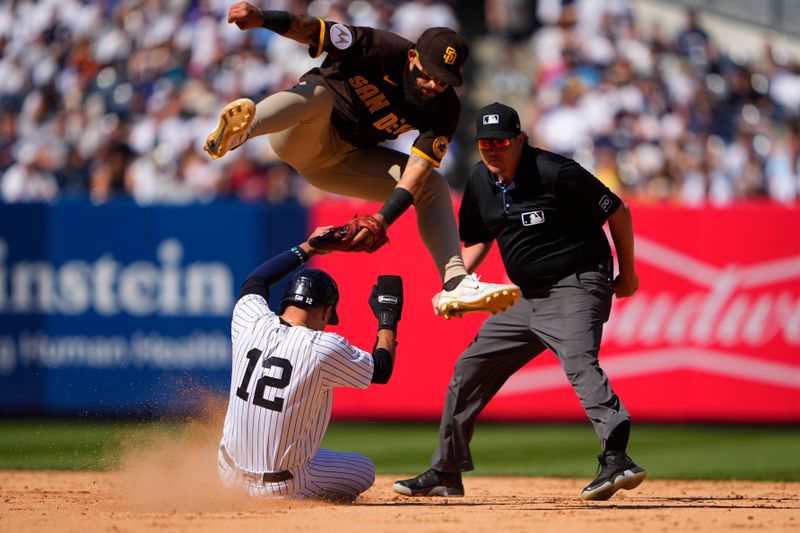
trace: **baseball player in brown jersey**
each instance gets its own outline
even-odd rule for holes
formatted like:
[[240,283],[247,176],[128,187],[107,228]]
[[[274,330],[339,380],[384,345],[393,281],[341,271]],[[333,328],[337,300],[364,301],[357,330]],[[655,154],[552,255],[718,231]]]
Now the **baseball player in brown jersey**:
[[[227,20],[243,30],[265,28],[309,46],[312,58],[328,53],[321,66],[306,73],[293,88],[269,96],[257,104],[243,97],[223,108],[217,129],[208,136],[204,150],[215,160],[252,137],[267,135],[276,154],[318,188],[343,195],[385,203],[374,216],[384,230],[413,204],[416,209],[420,234],[439,271],[444,286],[436,301],[436,312],[448,318],[472,311],[497,312],[511,306],[521,295],[516,285],[483,283],[465,271],[448,183],[436,170],[445,155],[458,122],[461,106],[453,87],[462,85],[461,69],[470,51],[462,37],[449,28],[429,28],[413,43],[393,33],[277,11],[263,11],[245,1],[230,6]],[[420,131],[409,155],[377,145],[411,130]],[[355,237],[354,242],[370,237],[366,227]],[[374,252],[386,239],[376,241]]]

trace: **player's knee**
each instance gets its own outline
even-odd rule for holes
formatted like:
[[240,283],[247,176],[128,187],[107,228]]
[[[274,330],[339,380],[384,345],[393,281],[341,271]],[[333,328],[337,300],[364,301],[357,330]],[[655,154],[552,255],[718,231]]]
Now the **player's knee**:
[[363,456],[356,465],[351,463],[351,469],[346,482],[343,483],[348,486],[347,494],[354,500],[361,494],[365,492],[373,486],[375,481],[375,467],[371,460]]
[[375,479],[375,475],[376,469],[374,464],[372,460],[367,457],[364,457],[364,463],[363,467],[366,479],[368,479],[370,487],[374,483]]
[[475,356],[477,357],[472,357],[465,353],[457,360],[453,375],[453,382],[457,381],[468,381],[475,377],[479,379],[482,377],[484,367],[488,365],[488,361],[485,357]]
[[275,154],[283,161],[290,164],[292,163],[286,160],[290,158],[293,152],[292,148],[292,144],[287,135],[283,134],[270,134],[268,137],[270,144]]
[[605,375],[600,367],[596,352],[588,351],[583,352],[576,352],[569,354],[564,354],[560,357],[563,370],[572,383],[573,379],[579,380],[587,380],[591,381],[598,380],[605,380]]

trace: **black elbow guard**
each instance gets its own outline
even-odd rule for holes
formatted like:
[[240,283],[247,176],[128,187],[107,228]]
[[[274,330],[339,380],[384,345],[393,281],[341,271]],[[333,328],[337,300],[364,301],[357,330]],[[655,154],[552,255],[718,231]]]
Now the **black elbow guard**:
[[393,361],[390,352],[383,348],[378,348],[373,351],[374,369],[372,380],[373,383],[386,384],[391,376],[393,369]]

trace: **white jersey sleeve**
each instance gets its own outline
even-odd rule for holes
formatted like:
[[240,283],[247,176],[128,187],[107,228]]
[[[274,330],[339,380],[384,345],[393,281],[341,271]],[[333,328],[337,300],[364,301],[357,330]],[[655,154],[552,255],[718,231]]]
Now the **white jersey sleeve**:
[[374,360],[371,354],[352,345],[341,336],[335,333],[322,333],[315,343],[315,351],[320,363],[322,384],[332,387],[337,386],[350,387],[364,389],[370,385],[374,371]]
[[255,294],[247,294],[238,300],[232,315],[231,330],[232,345],[236,346],[239,335],[253,325],[257,320],[274,314],[268,306],[266,301],[262,296]]

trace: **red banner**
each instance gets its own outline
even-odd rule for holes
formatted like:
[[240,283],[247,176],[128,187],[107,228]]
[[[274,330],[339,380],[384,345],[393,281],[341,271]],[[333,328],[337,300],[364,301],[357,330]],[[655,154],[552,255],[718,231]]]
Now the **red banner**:
[[[632,205],[636,240],[636,260],[642,288],[633,298],[616,300],[605,333],[600,363],[610,377],[613,386],[637,421],[800,422],[800,209],[763,204],[750,204],[724,209],[689,209]],[[476,333],[486,315],[473,314],[450,322],[434,315],[430,301],[441,285],[435,268],[417,232],[414,212],[405,214],[390,230],[390,243],[375,254],[332,254],[315,259],[317,267],[327,270],[340,284],[342,298],[339,310],[341,324],[334,330],[368,351],[374,343],[375,322],[367,303],[370,288],[379,274],[403,275],[406,301],[398,336],[399,344],[394,374],[389,384],[364,391],[337,390],[334,410],[336,418],[438,420],[454,362]],[[482,415],[483,420],[578,420],[586,417],[554,355],[546,351],[510,379]],[[376,204],[345,202],[322,203],[312,213],[313,224],[329,224],[344,220],[357,212],[375,212]],[[487,281],[508,281],[496,248],[478,272]]]

